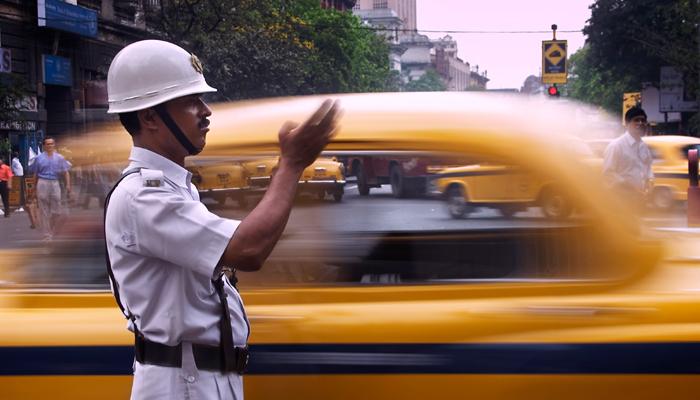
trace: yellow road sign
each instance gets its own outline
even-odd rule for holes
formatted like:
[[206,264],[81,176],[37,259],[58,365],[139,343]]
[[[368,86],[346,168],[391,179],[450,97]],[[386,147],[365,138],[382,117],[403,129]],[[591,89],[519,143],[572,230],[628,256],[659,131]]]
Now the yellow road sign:
[[623,94],[622,117],[623,126],[625,124],[624,117],[625,113],[631,108],[641,104],[641,92],[629,92]]
[[567,83],[567,41],[565,40],[542,41],[542,82],[547,84],[560,83]]

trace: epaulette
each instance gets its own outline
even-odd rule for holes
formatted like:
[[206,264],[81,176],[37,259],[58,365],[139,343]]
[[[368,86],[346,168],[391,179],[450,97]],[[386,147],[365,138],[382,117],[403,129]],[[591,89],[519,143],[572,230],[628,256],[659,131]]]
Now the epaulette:
[[163,185],[164,176],[163,171],[159,170],[145,169],[141,169],[140,173],[142,178],[143,186],[146,187],[159,187]]

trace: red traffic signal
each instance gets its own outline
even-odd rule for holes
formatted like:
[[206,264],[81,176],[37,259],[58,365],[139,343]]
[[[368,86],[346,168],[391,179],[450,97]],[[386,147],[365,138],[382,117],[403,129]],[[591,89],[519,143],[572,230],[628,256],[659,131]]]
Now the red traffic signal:
[[548,87],[548,92],[549,96],[558,97],[560,94],[558,89],[555,85]]

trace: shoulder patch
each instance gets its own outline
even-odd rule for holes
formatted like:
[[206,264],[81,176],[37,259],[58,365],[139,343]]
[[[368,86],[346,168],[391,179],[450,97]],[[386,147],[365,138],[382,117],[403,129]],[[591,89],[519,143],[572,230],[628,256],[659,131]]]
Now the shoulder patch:
[[162,170],[141,169],[140,173],[142,178],[143,186],[146,187],[159,187],[163,185],[164,175]]

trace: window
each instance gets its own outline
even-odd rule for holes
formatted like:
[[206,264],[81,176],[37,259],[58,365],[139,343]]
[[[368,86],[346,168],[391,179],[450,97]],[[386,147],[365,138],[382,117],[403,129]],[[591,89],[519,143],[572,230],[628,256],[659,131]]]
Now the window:
[[376,9],[384,9],[388,8],[388,4],[387,0],[373,0],[373,8]]

